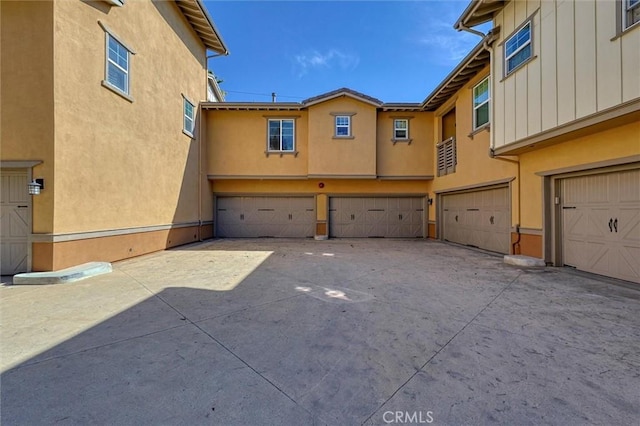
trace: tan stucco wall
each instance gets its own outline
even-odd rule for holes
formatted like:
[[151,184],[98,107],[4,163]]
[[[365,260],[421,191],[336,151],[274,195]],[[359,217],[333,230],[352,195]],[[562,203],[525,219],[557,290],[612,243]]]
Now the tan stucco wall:
[[[339,195],[375,195],[424,195],[427,191],[427,181],[403,180],[393,180],[389,181],[372,179],[317,179],[285,180],[256,180],[250,179],[242,180],[231,179],[214,181],[212,185],[213,192],[219,195],[276,195],[280,194],[297,195],[307,194],[312,195],[318,194]],[[318,183],[323,183],[324,187],[320,188]]]
[[[434,176],[433,166],[434,162],[433,139],[433,131],[434,121],[432,112],[422,112],[413,111],[409,112],[379,112],[377,119],[377,176]],[[410,143],[403,141],[393,143],[394,119],[409,119],[409,133]]]
[[[207,174],[216,176],[306,176],[309,155],[308,142],[308,130],[307,121],[308,115],[306,111],[217,111],[204,111],[207,128],[206,143],[208,151],[207,160]],[[272,153],[267,156],[265,152],[267,148],[267,122],[269,118],[282,118],[295,119],[295,147],[298,155],[286,153],[282,155]]]
[[33,232],[53,232],[54,184],[54,161],[53,66],[53,3],[48,1],[43,2],[31,1],[26,2],[8,1],[0,1],[0,49],[2,60],[0,68],[0,144],[0,156],[2,160],[35,160],[44,162],[33,169],[33,177],[45,178],[45,190],[38,196],[33,198]]
[[542,228],[543,205],[542,178],[535,173],[558,170],[564,168],[640,155],[640,121],[597,133],[545,148],[520,155],[522,179],[521,193],[525,195],[522,201],[522,226],[529,228]]
[[[375,106],[347,97],[340,97],[309,107],[309,161],[308,171],[309,175],[363,176],[376,176],[376,118],[377,112]],[[335,118],[333,114],[356,114],[351,116],[352,138],[334,138],[335,128]]]
[[[104,2],[55,2],[55,60],[54,69],[56,168],[54,233],[64,233],[114,229],[185,222],[198,220],[198,143],[183,133],[183,94],[195,104],[206,98],[205,49],[173,2],[130,1],[122,7],[110,7]],[[130,61],[130,92],[133,103],[101,85],[105,75],[105,32],[98,21],[106,25],[123,42],[135,51]],[[208,197],[202,204],[207,207],[212,203]]]
[[[436,144],[439,140],[441,133],[441,117],[454,107],[456,108],[456,127],[457,161],[455,173],[435,177],[430,188],[430,192],[452,190],[464,187],[485,185],[497,181],[510,178],[516,178],[512,183],[512,225],[518,224],[517,164],[495,158],[493,159],[489,157],[490,139],[489,129],[482,130],[471,136],[473,124],[472,95],[472,88],[488,75],[489,68],[487,67],[473,78],[452,97],[456,101],[447,103],[435,113],[434,140],[432,146],[433,154],[432,165],[437,176],[437,153]],[[434,217],[437,207],[435,201],[430,210],[430,217]]]

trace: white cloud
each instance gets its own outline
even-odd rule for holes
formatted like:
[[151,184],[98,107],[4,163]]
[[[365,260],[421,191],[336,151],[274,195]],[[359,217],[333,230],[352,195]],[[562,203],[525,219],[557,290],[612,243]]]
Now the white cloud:
[[323,68],[327,69],[338,68],[344,70],[353,70],[359,65],[359,58],[357,55],[345,53],[335,49],[330,49],[324,53],[314,50],[309,51],[301,54],[295,55],[294,62],[299,77],[304,75],[312,69],[319,69]]

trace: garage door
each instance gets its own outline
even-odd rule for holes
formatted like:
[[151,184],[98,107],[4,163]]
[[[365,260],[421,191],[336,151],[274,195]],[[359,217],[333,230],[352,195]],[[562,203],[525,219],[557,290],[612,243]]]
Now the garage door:
[[313,237],[315,222],[315,197],[218,197],[216,202],[217,218],[217,228],[216,237],[243,237],[247,238],[264,237]]
[[3,170],[1,176],[0,211],[0,238],[1,242],[0,253],[1,264],[0,271],[2,275],[10,275],[27,271],[28,247],[28,236],[31,231],[31,198],[27,190],[27,171],[15,171]]
[[378,237],[401,238],[408,238],[423,237],[424,210],[422,197],[331,197],[329,205],[329,236],[341,238]]
[[562,248],[563,264],[586,271],[640,283],[640,169],[627,171],[563,179],[561,183],[562,215]]
[[509,191],[508,187],[498,188],[446,195],[442,195],[443,213],[441,230],[443,239],[449,241],[476,247],[505,254],[509,254],[510,234],[510,210]]

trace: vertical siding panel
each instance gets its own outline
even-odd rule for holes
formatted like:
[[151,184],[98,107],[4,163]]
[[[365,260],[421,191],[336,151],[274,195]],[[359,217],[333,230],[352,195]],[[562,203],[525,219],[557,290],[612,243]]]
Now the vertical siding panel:
[[576,65],[576,118],[582,117],[595,113],[597,109],[596,96],[596,43],[595,34],[596,30],[595,11],[595,0],[582,0],[575,2],[575,43],[576,53],[575,57]]
[[[512,75],[504,80],[504,142],[506,145],[515,141],[515,106],[516,108],[515,101],[516,97],[515,90],[515,77]],[[515,28],[516,25],[514,19],[515,10],[514,1],[507,3],[503,11],[504,36],[509,37]],[[504,56],[503,49],[500,49],[500,60],[504,62]]]
[[514,5],[514,23],[515,27],[519,26],[528,17],[527,12],[527,1],[517,0],[512,2]]
[[540,45],[541,38],[540,31],[540,13],[539,9],[540,5],[539,1],[533,0],[528,3],[527,16],[531,16],[535,12],[532,23],[533,27],[533,41],[534,53],[538,58],[529,63],[527,73],[528,73],[527,92],[527,110],[528,111],[527,132],[528,136],[541,132],[541,76]]
[[575,53],[574,42],[574,2],[570,0],[563,0],[557,2],[557,57],[558,111],[558,124],[560,125],[575,120],[575,61],[574,57]]
[[622,48],[622,89],[624,102],[640,97],[640,31],[636,30],[626,34],[621,38]]
[[[493,117],[494,121],[491,125],[491,132],[495,147],[499,147],[505,145],[504,134],[505,123],[504,116],[504,82],[502,82],[503,70],[503,64],[502,59],[503,51],[496,41],[494,45],[494,50],[492,58],[492,77],[493,83],[492,102],[491,107],[493,111]],[[498,14],[495,19],[495,26],[503,26],[502,14]]]
[[518,140],[527,136],[528,120],[527,114],[528,104],[527,96],[528,94],[528,65],[523,68],[515,72],[515,76],[510,77],[515,80],[515,138]]
[[544,0],[541,2],[540,19],[540,41],[539,56],[541,71],[541,97],[542,113],[541,118],[543,131],[557,126],[557,87],[556,42],[556,11],[555,1],[551,0]]
[[616,34],[616,23],[618,18],[616,15],[616,3],[611,1],[596,1],[597,53],[596,69],[597,75],[597,107],[599,111],[613,106],[621,102],[622,81],[620,38],[610,41]]

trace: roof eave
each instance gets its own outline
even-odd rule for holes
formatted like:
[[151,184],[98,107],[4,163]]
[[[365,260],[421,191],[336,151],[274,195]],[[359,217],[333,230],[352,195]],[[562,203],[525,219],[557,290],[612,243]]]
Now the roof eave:
[[221,55],[228,55],[229,51],[207,10],[201,0],[174,0],[191,26],[203,43],[205,47]]
[[284,111],[291,111],[301,110],[304,108],[301,104],[293,102],[275,102],[277,103],[269,102],[203,102],[201,105],[203,109],[210,110],[261,110]]
[[454,28],[460,31],[478,25],[491,21],[493,18],[493,14],[503,8],[506,2],[505,0],[472,0],[471,2],[463,12],[454,25]]

